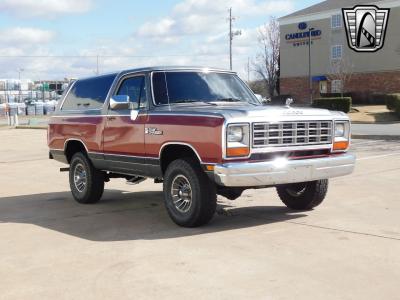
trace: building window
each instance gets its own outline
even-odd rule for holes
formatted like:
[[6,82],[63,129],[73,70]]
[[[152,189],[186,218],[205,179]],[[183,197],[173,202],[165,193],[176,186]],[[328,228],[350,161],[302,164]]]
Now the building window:
[[331,92],[334,93],[341,93],[342,91],[342,81],[340,80],[333,80],[331,83]]
[[331,55],[331,59],[333,60],[337,60],[342,58],[343,46],[341,45],[335,45],[337,46],[332,46]]
[[342,15],[338,14],[339,15],[333,15],[331,18],[331,25],[332,29],[341,28],[342,26]]

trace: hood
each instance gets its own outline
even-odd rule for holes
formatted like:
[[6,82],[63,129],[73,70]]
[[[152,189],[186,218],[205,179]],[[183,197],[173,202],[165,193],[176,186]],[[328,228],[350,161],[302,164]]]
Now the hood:
[[171,106],[171,110],[168,106],[157,107],[155,111],[158,112],[169,113],[167,112],[175,113],[190,114],[213,115],[218,115],[224,117],[225,119],[260,118],[275,118],[280,117],[291,118],[289,117],[324,118],[342,117],[346,115],[342,112],[330,111],[325,109],[321,109],[300,107],[269,106],[256,106],[245,103],[231,103],[214,105],[200,104],[192,104],[175,105]]

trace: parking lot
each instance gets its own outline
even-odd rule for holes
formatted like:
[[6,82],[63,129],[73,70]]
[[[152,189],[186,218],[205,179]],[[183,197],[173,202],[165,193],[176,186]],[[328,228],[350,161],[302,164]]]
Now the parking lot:
[[136,186],[129,186],[122,180],[115,180],[107,184],[103,201],[93,206],[77,205],[69,193],[68,174],[59,172],[61,164],[47,159],[46,130],[10,130],[3,128],[0,133],[0,299],[82,298],[87,299],[232,299],[399,299],[400,257],[400,141],[355,140],[352,147],[358,158],[356,170],[352,176],[332,179],[327,200],[313,212],[291,212],[283,206],[273,189],[246,192],[239,200],[231,202],[219,197],[218,213],[212,222],[204,228],[190,229],[179,228],[171,222],[163,206],[162,185],[148,181]]

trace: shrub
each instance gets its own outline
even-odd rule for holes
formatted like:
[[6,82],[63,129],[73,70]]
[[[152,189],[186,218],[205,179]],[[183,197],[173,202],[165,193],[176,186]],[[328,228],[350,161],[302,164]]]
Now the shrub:
[[[349,92],[343,93],[343,97],[351,97],[352,99],[352,105],[386,105],[386,99],[388,95],[389,94],[377,93],[369,91],[358,91],[356,92]],[[340,93],[327,93],[322,95],[322,97],[326,98],[330,98],[335,97],[335,98],[342,97]]]
[[391,103],[391,104],[393,108],[392,110],[396,113],[399,118],[400,118],[400,94],[398,94],[398,95],[392,98]]
[[389,110],[394,111],[396,110],[396,104],[399,100],[400,102],[400,94],[388,94],[387,96],[386,94],[385,100],[387,107]]
[[352,104],[352,98],[348,97],[342,97],[344,98],[337,97],[335,98],[322,98],[314,99],[313,102],[312,106],[316,108],[322,108],[332,110],[341,111],[346,113],[350,112]]

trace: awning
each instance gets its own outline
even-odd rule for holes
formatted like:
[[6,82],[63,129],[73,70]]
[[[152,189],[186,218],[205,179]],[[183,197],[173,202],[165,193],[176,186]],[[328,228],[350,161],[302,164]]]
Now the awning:
[[319,76],[314,76],[312,77],[312,81],[316,82],[323,81],[327,81],[327,77],[323,75]]

